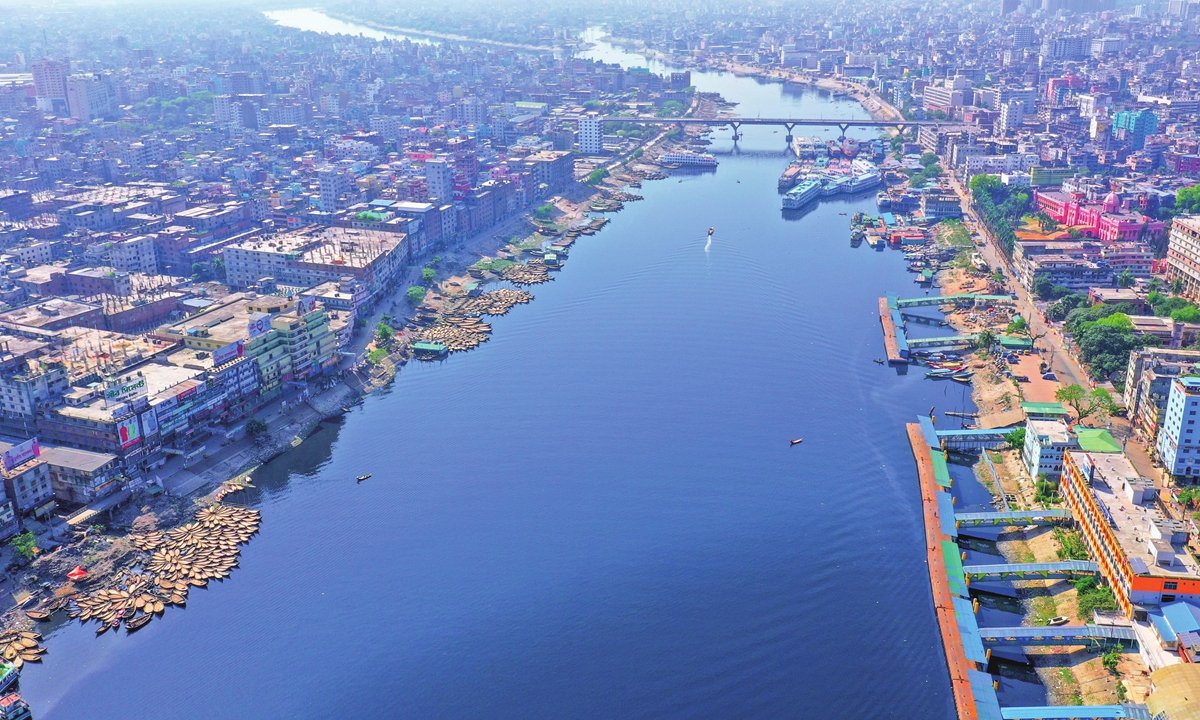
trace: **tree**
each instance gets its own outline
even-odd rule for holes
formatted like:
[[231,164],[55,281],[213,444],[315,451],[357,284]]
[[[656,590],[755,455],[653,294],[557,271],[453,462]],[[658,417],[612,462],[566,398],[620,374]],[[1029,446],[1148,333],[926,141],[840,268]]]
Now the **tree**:
[[1089,393],[1086,389],[1079,385],[1073,384],[1056,390],[1055,397],[1058,401],[1070,406],[1075,413],[1077,422],[1082,422],[1085,418],[1094,416],[1100,419],[1104,419],[1113,413],[1117,407],[1109,392],[1102,388],[1096,388]]
[[1116,281],[1119,288],[1128,288],[1133,286],[1135,282],[1135,278],[1129,269],[1127,268],[1121,272]]
[[1009,335],[1022,335],[1028,332],[1029,326],[1028,322],[1021,315],[1016,315],[1008,325],[1006,326],[1005,333]]
[[424,287],[416,286],[410,286],[405,294],[406,299],[409,304],[415,307],[422,303],[426,294],[426,290]]
[[920,158],[920,163],[923,167],[928,168],[938,163],[939,159],[935,153],[931,152],[924,152]]
[[1200,213],[1200,185],[1194,185],[1180,189],[1177,193],[1175,203],[1175,212],[1181,214],[1195,214]]
[[395,337],[396,331],[389,325],[381,321],[377,326],[376,335],[376,339],[377,343],[382,345],[387,343]]
[[270,430],[267,422],[257,418],[252,418],[245,424],[245,429],[248,436],[255,440],[257,440],[266,434]]
[[27,531],[18,535],[9,541],[9,546],[13,548],[16,553],[25,560],[32,560],[38,552],[36,542],[36,538],[31,531]]
[[421,277],[422,281],[426,286],[432,283],[436,276],[436,271],[431,268],[424,268],[421,273]]
[[1176,278],[1171,281],[1170,288],[1172,294],[1176,295],[1180,295],[1183,291],[1183,284],[1182,279]]
[[606,168],[597,168],[590,172],[585,181],[588,185],[599,185],[609,174]]
[[553,204],[546,203],[535,209],[535,215],[542,220],[548,220],[554,208]]
[[1018,450],[1024,447],[1026,436],[1026,428],[1016,428],[1004,436],[1010,448]]
[[987,351],[991,349],[996,343],[998,339],[995,333],[989,329],[985,329],[976,335],[975,342],[975,346],[979,349]]

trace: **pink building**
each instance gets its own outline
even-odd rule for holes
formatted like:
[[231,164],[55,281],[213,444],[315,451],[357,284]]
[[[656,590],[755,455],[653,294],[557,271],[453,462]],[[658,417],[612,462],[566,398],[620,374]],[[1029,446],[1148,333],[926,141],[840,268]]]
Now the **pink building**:
[[1132,243],[1140,240],[1147,242],[1163,236],[1166,231],[1164,223],[1135,212],[1121,211],[1119,196],[1111,192],[1102,203],[1088,203],[1081,193],[1066,193],[1058,191],[1036,191],[1037,207],[1062,225],[1077,228],[1085,234],[1097,238],[1105,243]]

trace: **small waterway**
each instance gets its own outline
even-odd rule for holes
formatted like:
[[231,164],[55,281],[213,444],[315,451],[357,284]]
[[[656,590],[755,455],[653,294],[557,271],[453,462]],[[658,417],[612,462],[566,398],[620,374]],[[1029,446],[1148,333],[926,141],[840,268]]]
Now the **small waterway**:
[[[494,339],[472,353],[404,368],[393,386],[254,474],[263,525],[229,580],[192,593],[185,611],[172,610],[131,637],[69,624],[49,632],[47,663],[28,671],[21,685],[39,720],[162,718],[655,718],[951,718],[953,707],[928,581],[918,486],[904,425],[929,408],[971,409],[958,384],[937,383],[872,362],[884,354],[876,301],[885,290],[913,287],[901,254],[849,245],[849,215],[874,209],[873,195],[822,202],[796,221],[781,217],[775,179],[787,164],[782,129],[748,126],[736,148],[725,132],[713,136],[720,169],[646,184],[603,233],[579,241],[555,282],[532,288],[536,300],[493,322]],[[737,102],[742,115],[867,117],[858,105],[815,92],[721,73],[692,72],[693,85]],[[302,10],[275,20],[320,32],[378,33]],[[644,66],[641,60],[599,43],[588,56]],[[977,502],[973,481],[959,476],[960,504]]]

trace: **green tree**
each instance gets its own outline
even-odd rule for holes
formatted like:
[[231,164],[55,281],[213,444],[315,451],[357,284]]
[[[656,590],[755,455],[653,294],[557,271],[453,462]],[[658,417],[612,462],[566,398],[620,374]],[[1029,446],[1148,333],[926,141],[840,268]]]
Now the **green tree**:
[[1125,268],[1121,273],[1116,280],[1118,288],[1128,288],[1133,286],[1135,282],[1135,278],[1129,269]]
[[920,158],[920,163],[924,168],[928,168],[938,163],[939,159],[935,153],[931,152],[924,152]]
[[590,185],[599,185],[603,180],[609,176],[608,170],[604,168],[597,168],[592,171],[589,174],[586,178],[585,182]]
[[248,436],[256,440],[265,435],[269,430],[268,423],[258,418],[252,418],[245,423],[245,430]]
[[979,349],[987,351],[991,349],[998,341],[997,334],[989,329],[985,329],[976,335],[975,342],[975,346]]
[[548,220],[554,208],[553,204],[546,203],[535,209],[535,214],[540,220]]
[[1177,192],[1175,203],[1175,212],[1182,214],[1195,214],[1200,213],[1200,185],[1192,185],[1181,189]]
[[376,348],[367,353],[367,360],[370,365],[378,365],[387,357],[388,351],[382,348]]
[[409,304],[415,307],[419,305],[423,302],[427,291],[424,287],[416,286],[410,286],[407,290],[405,294],[406,299]]
[[378,344],[384,345],[391,341],[396,336],[396,330],[384,322],[381,321],[377,326],[375,338]]
[[18,535],[9,541],[9,546],[13,548],[17,555],[28,561],[33,559],[36,555],[38,551],[36,543],[36,538],[31,531],[27,531]]
[[1115,411],[1117,407],[1110,393],[1103,388],[1098,387],[1089,392],[1077,383],[1061,388],[1055,392],[1055,397],[1058,401],[1067,405],[1075,412],[1076,422],[1080,422],[1089,417],[1106,418]]
[[1118,666],[1124,647],[1118,643],[1115,647],[1102,655],[1102,666],[1111,674],[1118,675]]
[[1024,447],[1026,436],[1026,428],[1017,428],[1003,436],[1011,449],[1019,450]]
[[431,268],[424,268],[421,273],[421,281],[426,285],[431,285],[436,276],[436,271]]

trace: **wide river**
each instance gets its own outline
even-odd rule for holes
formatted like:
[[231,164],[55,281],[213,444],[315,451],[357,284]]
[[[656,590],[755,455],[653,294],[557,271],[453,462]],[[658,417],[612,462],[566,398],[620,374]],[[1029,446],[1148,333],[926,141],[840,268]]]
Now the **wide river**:
[[[492,342],[439,364],[410,363],[391,387],[254,474],[263,529],[243,551],[240,568],[131,637],[68,623],[49,633],[47,662],[27,669],[21,685],[39,720],[315,718],[596,719],[949,718],[954,711],[927,579],[918,487],[903,425],[931,407],[963,408],[962,388],[885,368],[876,299],[886,290],[917,293],[900,253],[850,247],[848,213],[874,210],[873,195],[821,203],[797,222],[782,219],[775,181],[787,162],[782,129],[749,126],[735,151],[727,129],[714,135],[717,171],[648,183],[602,233],[579,241],[554,282],[534,287],[535,301],[495,320]],[[720,73],[692,73],[693,85],[737,102],[743,116],[866,116],[858,105],[814,92]],[[640,66],[645,61],[600,43],[588,56]],[[361,30],[308,12],[304,30]]]

